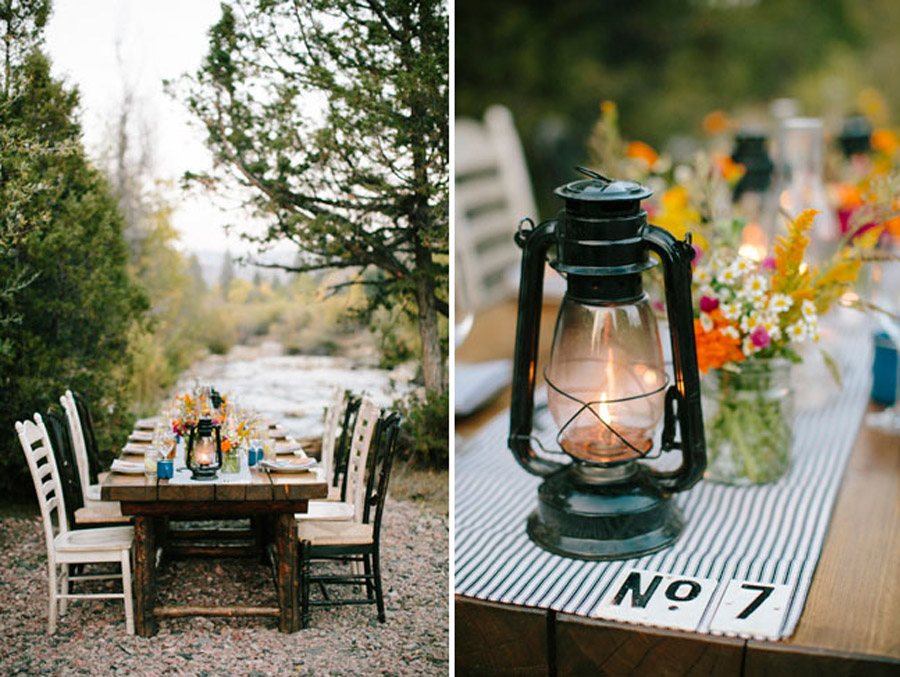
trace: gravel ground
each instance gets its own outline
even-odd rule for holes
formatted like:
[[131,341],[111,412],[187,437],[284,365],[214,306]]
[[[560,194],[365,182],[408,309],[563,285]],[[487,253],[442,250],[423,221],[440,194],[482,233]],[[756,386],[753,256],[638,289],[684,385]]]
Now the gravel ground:
[[[256,618],[238,619],[187,618],[161,621],[159,634],[149,639],[126,635],[122,602],[89,600],[70,603],[68,614],[61,618],[56,636],[47,635],[47,575],[45,545],[39,518],[7,518],[0,521],[0,632],[5,639],[0,645],[0,674],[275,675],[367,675],[446,674],[448,670],[448,520],[411,502],[388,500],[382,534],[382,558],[388,623],[378,624],[374,606],[313,609],[311,627],[289,636],[278,632],[275,619]],[[161,601],[213,604],[276,604],[268,569],[252,558],[224,560],[192,559],[168,562],[160,578]],[[93,582],[91,591],[105,584]]]

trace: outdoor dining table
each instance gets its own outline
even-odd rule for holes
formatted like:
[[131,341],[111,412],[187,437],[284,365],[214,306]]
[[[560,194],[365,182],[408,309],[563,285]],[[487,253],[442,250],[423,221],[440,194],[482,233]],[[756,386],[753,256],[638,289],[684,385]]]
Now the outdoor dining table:
[[[315,473],[282,474],[250,470],[249,480],[229,483],[197,482],[186,484],[139,475],[110,473],[101,484],[101,500],[120,502],[122,514],[134,517],[135,628],[138,635],[148,637],[157,633],[157,619],[190,615],[233,616],[271,616],[279,618],[279,630],[287,633],[299,630],[297,550],[298,546],[294,514],[307,512],[309,499],[327,498],[328,484]],[[274,523],[273,535],[276,569],[277,607],[158,607],[156,603],[157,546],[170,518],[201,520],[243,518],[270,518]]]
[[[900,562],[900,446],[896,439],[861,425],[837,499],[826,540],[799,625],[791,638],[776,642],[691,633],[595,619],[548,610],[480,600],[457,594],[455,601],[456,624],[455,651],[457,670],[463,674],[587,674],[601,670],[609,674],[702,674],[711,675],[798,674],[897,674],[900,661],[900,584],[897,573]],[[512,357],[517,309],[513,300],[486,309],[476,320],[468,339],[457,352],[459,362],[475,362]],[[510,388],[474,416],[456,420],[457,435],[473,435],[510,405]],[[554,323],[546,321],[541,326],[542,361],[547,358]],[[543,311],[545,320],[556,315],[554,304],[546,303]]]

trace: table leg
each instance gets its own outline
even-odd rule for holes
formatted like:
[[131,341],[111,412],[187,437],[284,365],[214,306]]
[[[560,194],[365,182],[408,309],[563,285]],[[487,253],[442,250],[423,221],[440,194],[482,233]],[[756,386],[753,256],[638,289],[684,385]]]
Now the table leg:
[[134,573],[135,583],[134,587],[135,597],[135,625],[137,634],[144,637],[149,637],[156,634],[157,626],[154,610],[155,605],[156,551],[155,542],[156,538],[156,526],[154,518],[149,516],[136,515],[134,523]]
[[292,513],[284,513],[277,516],[275,526],[275,541],[277,560],[277,587],[279,607],[281,611],[279,629],[284,633],[296,632],[299,628],[298,611],[297,606],[298,602],[299,580],[297,568],[298,551],[296,524]]

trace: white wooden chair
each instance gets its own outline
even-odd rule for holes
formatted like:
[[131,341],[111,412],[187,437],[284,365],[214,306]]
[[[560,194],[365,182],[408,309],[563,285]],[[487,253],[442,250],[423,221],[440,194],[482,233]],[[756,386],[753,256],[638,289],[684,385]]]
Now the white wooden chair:
[[341,418],[344,412],[347,402],[347,395],[345,390],[338,385],[335,389],[331,404],[326,409],[322,436],[320,462],[325,480],[331,489],[334,470],[334,455]]
[[[131,548],[133,540],[133,528],[129,526],[70,530],[67,521],[59,474],[46,429],[40,414],[35,414],[34,421],[17,422],[15,427],[25,454],[39,500],[47,548],[49,583],[49,607],[48,634],[55,634],[58,615],[65,615],[68,599],[124,599],[127,634],[134,634],[131,568]],[[110,579],[122,578],[123,593],[73,594],[69,592],[69,582]],[[121,574],[70,575],[68,565],[100,563],[117,562],[121,565]],[[54,530],[54,512],[56,525]]]
[[64,395],[60,397],[60,402],[65,412],[67,419],[82,491],[84,507],[95,508],[100,501],[100,484],[91,484],[86,443],[74,396],[71,390],[66,390]]
[[366,471],[367,461],[373,442],[374,433],[380,414],[379,408],[368,398],[364,398],[361,404],[352,436],[347,471],[347,480],[346,501],[313,500],[308,503],[308,513],[299,513],[294,516],[301,521],[354,521],[358,522],[362,521],[366,483]]
[[466,292],[473,313],[516,293],[515,273],[522,256],[513,239],[519,222],[525,216],[536,219],[537,213],[522,146],[510,110],[495,104],[486,111],[483,121],[458,117],[455,122],[455,244]]

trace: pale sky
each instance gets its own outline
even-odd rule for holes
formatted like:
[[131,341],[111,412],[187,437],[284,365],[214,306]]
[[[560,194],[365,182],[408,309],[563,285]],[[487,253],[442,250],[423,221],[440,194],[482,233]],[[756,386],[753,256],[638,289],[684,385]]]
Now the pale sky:
[[[221,226],[227,222],[239,222],[242,218],[234,212],[224,213],[210,195],[185,195],[177,188],[178,180],[186,170],[203,170],[210,167],[211,157],[204,144],[204,134],[192,120],[185,106],[164,93],[162,81],[196,71],[207,51],[207,31],[220,15],[219,0],[54,0],[53,14],[46,33],[46,45],[53,62],[53,73],[80,89],[85,146],[92,157],[97,157],[111,120],[115,118],[122,95],[123,73],[136,92],[136,107],[152,129],[154,168],[158,179],[169,180],[176,186],[170,195],[177,208],[173,216],[174,224],[181,234],[181,247],[188,250],[244,251],[248,248],[234,233],[227,237]],[[116,42],[120,43],[123,66],[117,65]]]

